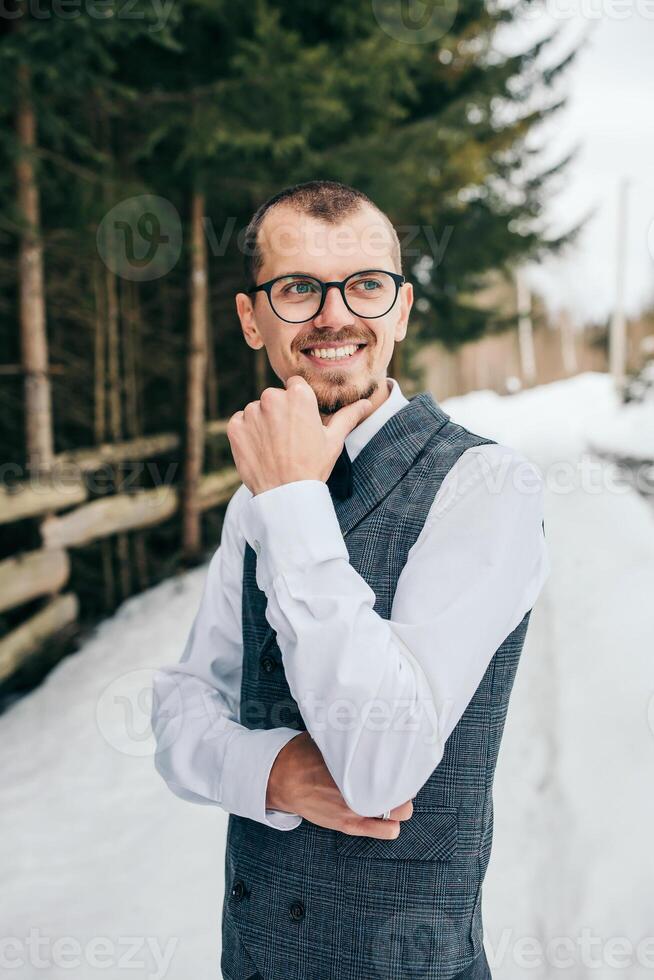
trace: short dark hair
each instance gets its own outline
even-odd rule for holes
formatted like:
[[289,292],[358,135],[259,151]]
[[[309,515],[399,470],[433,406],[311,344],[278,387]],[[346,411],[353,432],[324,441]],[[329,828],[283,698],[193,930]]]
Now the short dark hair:
[[330,224],[336,224],[355,212],[363,205],[368,205],[375,209],[387,222],[393,243],[393,256],[397,266],[397,271],[401,272],[401,251],[398,236],[389,218],[366,194],[351,186],[333,180],[313,180],[287,187],[266,200],[257,210],[250,220],[245,231],[243,244],[244,252],[244,270],[247,289],[256,285],[256,278],[263,264],[263,255],[258,237],[260,228],[265,216],[272,207],[282,203],[288,204],[297,211],[320,219]]

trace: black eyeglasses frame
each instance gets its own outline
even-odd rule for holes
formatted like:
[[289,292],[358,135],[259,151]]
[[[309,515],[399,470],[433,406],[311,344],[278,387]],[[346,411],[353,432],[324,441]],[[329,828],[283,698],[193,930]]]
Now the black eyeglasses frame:
[[[372,316],[361,317],[364,319],[375,319],[387,315],[396,303],[400,288],[406,281],[406,277],[400,274],[381,269],[364,269],[351,274],[341,281],[331,281],[325,282],[312,275],[298,272],[281,275],[246,290],[247,294],[251,295],[257,292],[262,291],[266,293],[272,311],[282,321],[290,323],[303,323],[308,322],[318,316],[324,307],[328,289],[334,287],[339,289],[345,305],[354,316],[360,317],[360,315],[350,307],[345,294],[345,284],[350,280],[358,276],[380,272],[391,277],[395,283],[395,295],[388,309],[383,313]],[[303,320],[289,320],[281,316],[275,309],[272,301],[271,290],[275,283],[283,279],[287,279],[293,276],[298,276],[318,283],[321,289],[321,296],[318,309],[312,316]]]

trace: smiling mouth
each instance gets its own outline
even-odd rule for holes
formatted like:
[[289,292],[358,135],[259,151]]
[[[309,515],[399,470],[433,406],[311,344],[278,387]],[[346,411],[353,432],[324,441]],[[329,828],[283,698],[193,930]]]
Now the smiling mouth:
[[367,345],[365,342],[359,343],[350,342],[337,345],[331,345],[308,347],[302,349],[301,353],[307,357],[313,362],[321,365],[338,364],[342,364],[357,358],[359,354]]

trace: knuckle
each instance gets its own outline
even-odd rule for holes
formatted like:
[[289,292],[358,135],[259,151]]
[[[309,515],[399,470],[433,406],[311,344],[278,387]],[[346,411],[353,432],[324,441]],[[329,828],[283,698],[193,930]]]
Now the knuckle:
[[273,402],[278,398],[281,393],[279,390],[273,387],[268,387],[261,392],[260,397],[260,402],[262,406],[268,405]]
[[291,396],[300,399],[306,399],[313,396],[313,391],[309,385],[301,378],[300,382],[293,384],[288,390]]

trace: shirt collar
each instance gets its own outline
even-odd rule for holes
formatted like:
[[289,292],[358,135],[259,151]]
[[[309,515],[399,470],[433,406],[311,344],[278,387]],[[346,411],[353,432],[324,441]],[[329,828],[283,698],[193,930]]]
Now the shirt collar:
[[366,444],[387,421],[399,410],[408,403],[408,399],[404,396],[397,381],[387,376],[386,381],[389,388],[389,394],[382,404],[352,430],[348,434],[345,438],[345,444],[349,457],[353,461]]

